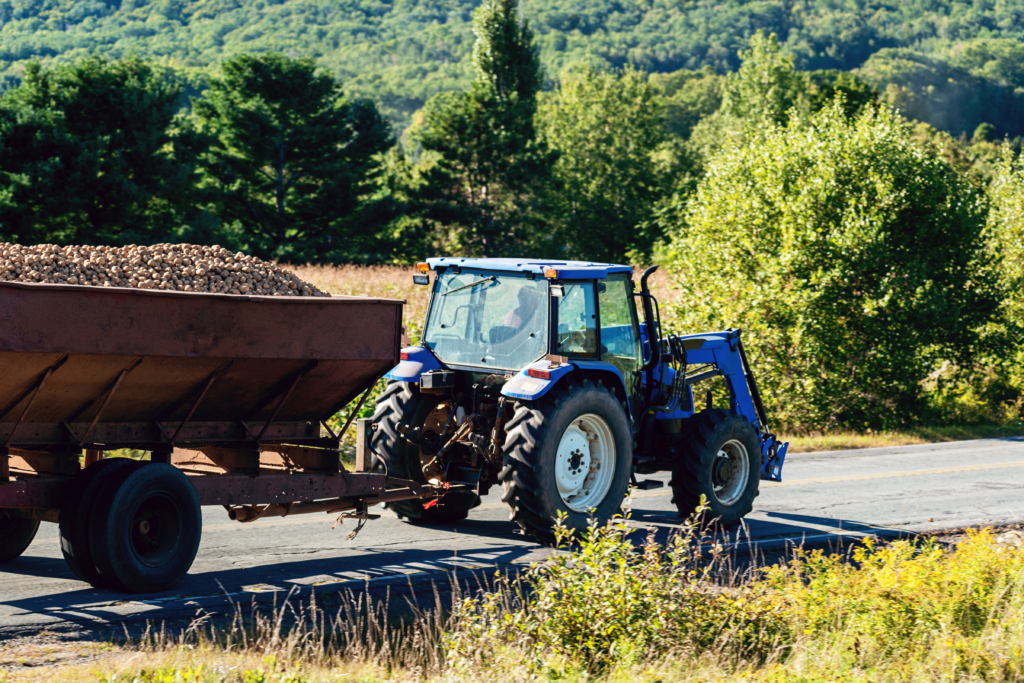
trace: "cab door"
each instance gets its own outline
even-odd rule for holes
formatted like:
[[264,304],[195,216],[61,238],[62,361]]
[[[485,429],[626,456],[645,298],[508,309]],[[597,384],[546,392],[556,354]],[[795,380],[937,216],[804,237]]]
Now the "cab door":
[[616,367],[622,375],[629,398],[631,416],[635,425],[641,417],[642,395],[642,369],[644,365],[639,326],[631,278],[627,273],[612,274],[597,283],[600,332],[600,359]]

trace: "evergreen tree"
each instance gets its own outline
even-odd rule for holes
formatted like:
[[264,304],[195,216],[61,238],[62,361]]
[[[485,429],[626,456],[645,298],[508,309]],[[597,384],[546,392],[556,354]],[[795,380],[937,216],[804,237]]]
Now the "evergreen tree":
[[212,80],[205,96],[192,102],[196,129],[213,137],[213,145],[201,157],[207,178],[219,194],[214,210],[225,223],[236,244],[264,257],[300,260],[353,260],[373,248],[373,237],[382,223],[379,203],[372,199],[379,186],[380,156],[393,142],[389,125],[370,101],[346,99],[339,84],[329,75],[318,72],[312,59],[290,59],[280,54],[242,55],[222,64],[222,76]]
[[188,209],[196,174],[183,141],[188,135],[175,123],[182,90],[181,83],[136,57],[114,62],[94,57],[46,71],[36,62],[26,69],[22,84],[5,94],[0,105],[0,175],[5,205],[0,218],[0,236],[5,240],[32,243],[46,242],[108,244],[135,242],[147,243],[165,240],[189,218]]
[[427,104],[424,129],[418,138],[432,166],[427,175],[429,192],[420,194],[424,222],[439,228],[437,244],[445,249],[490,256],[551,250],[551,242],[543,242],[544,196],[550,177],[552,156],[538,140],[535,125],[538,92],[542,82],[542,73],[532,31],[526,22],[519,22],[516,0],[488,0],[474,12],[474,28],[477,38],[474,50],[475,79],[467,92],[438,94]]

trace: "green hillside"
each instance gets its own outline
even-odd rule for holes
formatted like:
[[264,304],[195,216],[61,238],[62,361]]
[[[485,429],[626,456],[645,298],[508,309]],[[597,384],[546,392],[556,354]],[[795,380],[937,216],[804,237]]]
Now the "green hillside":
[[[571,63],[587,60],[621,66],[629,62],[655,73],[710,66],[721,73],[738,67],[738,52],[757,28],[776,33],[799,69],[856,69],[893,102],[953,133],[970,132],[984,114],[1004,120],[997,134],[1019,134],[1014,91],[1024,83],[1024,0],[802,0],[725,1],[631,0],[524,0],[522,9],[536,31],[549,77]],[[480,3],[474,0],[217,0],[1,0],[0,11],[0,77],[15,83],[28,59],[65,62],[94,52],[114,57],[137,53],[179,68],[205,68],[227,56],[245,52],[279,51],[291,56],[311,56],[344,81],[349,91],[374,98],[393,119],[404,121],[434,92],[464,88],[472,76],[468,56],[472,48],[471,11]],[[959,111],[952,114],[938,110],[955,105]]]

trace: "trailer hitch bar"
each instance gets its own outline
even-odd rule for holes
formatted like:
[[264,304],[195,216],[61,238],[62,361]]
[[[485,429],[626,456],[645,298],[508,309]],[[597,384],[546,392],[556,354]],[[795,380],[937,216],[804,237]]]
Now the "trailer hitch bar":
[[[330,514],[344,512],[351,510],[364,510],[369,507],[384,503],[403,500],[439,497],[453,488],[461,488],[454,484],[450,487],[419,484],[410,480],[392,479],[392,483],[399,483],[403,487],[388,490],[374,495],[362,497],[344,497],[320,501],[273,504],[262,506],[225,506],[231,520],[243,523],[249,523],[261,518],[284,517],[303,514],[326,513]],[[379,516],[369,516],[370,520]]]

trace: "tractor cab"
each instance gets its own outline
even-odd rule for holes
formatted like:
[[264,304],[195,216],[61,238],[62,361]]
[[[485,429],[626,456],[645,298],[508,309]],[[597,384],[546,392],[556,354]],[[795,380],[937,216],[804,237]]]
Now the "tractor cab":
[[423,346],[447,366],[515,373],[550,356],[606,362],[618,369],[624,380],[634,380],[643,365],[639,320],[634,299],[630,267],[571,262],[521,263],[489,258],[484,264],[477,259],[436,259],[439,263],[423,264],[437,273],[423,336]]

